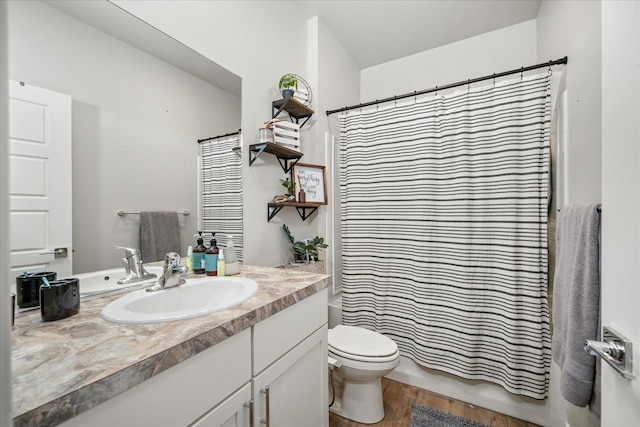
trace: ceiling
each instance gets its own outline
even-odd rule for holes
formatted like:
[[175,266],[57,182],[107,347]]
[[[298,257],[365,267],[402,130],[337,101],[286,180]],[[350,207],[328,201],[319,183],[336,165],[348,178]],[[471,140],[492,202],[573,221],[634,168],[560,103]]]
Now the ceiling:
[[361,68],[366,68],[471,37],[536,18],[542,0],[392,0],[367,1],[363,0],[307,1],[294,1],[307,17],[319,16],[333,34]]

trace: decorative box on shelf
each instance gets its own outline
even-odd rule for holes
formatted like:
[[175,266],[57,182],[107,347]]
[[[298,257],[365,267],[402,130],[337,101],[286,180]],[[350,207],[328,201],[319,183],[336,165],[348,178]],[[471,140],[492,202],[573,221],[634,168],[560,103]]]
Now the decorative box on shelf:
[[274,142],[277,144],[296,151],[300,152],[300,124],[282,120],[275,120],[272,122],[273,126]]

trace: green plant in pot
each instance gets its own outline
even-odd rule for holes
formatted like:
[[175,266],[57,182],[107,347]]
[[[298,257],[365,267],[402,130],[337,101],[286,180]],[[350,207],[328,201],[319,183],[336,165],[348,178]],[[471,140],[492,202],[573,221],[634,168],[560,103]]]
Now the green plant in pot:
[[295,74],[285,74],[280,78],[279,83],[279,88],[282,94],[283,98],[288,98],[293,96],[294,92],[298,87],[298,82],[297,78]]
[[294,256],[295,262],[301,262],[318,261],[318,249],[323,249],[328,247],[323,238],[317,236],[311,240],[303,241],[296,241],[287,226],[283,223],[283,228],[291,245],[292,245],[291,250]]
[[295,195],[296,183],[295,181],[289,179],[289,177],[287,177],[283,180],[281,180],[281,184],[286,190],[286,194],[289,195]]

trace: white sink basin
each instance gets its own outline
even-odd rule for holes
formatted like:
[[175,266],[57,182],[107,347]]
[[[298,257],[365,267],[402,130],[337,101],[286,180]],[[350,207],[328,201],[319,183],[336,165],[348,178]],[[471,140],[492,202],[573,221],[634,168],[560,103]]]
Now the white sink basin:
[[257,283],[253,280],[245,278],[225,277],[209,277],[200,279],[188,279],[186,284],[153,292],[148,292],[144,289],[134,291],[113,301],[103,308],[101,315],[105,320],[117,323],[152,323],[172,321],[196,317],[233,307],[252,297],[257,293],[258,287]]
[[[147,280],[123,285],[117,284],[117,281],[126,276],[124,268],[116,268],[112,269],[98,271],[74,275],[73,277],[80,279],[80,295],[84,296],[104,292],[148,284],[154,282],[157,278]],[[149,266],[145,265],[144,267],[147,272],[154,274],[159,277],[162,274],[163,266]]]

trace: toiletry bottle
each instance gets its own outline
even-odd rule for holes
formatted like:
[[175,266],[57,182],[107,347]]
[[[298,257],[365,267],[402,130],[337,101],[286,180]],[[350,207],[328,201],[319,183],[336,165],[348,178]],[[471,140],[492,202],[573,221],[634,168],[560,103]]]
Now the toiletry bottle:
[[224,254],[224,249],[220,249],[219,252],[217,262],[217,275],[220,277],[224,277],[225,275],[226,266]]
[[193,248],[192,262],[193,266],[193,272],[197,274],[205,274],[205,255],[206,249],[203,244],[202,231],[198,231],[199,235],[197,240],[197,244],[195,248]]
[[240,267],[236,255],[233,240],[233,236],[229,235],[226,249],[225,258],[225,264],[226,262],[225,271],[225,275],[229,276],[237,274],[240,272]]
[[193,273],[193,249],[191,245],[189,245],[187,251],[186,264],[188,271],[188,273]]
[[[210,242],[210,247],[206,250],[205,257],[205,268],[207,276],[217,276],[217,263],[218,259],[219,249],[217,245],[216,239],[212,238]],[[215,232],[211,234],[215,237]]]

